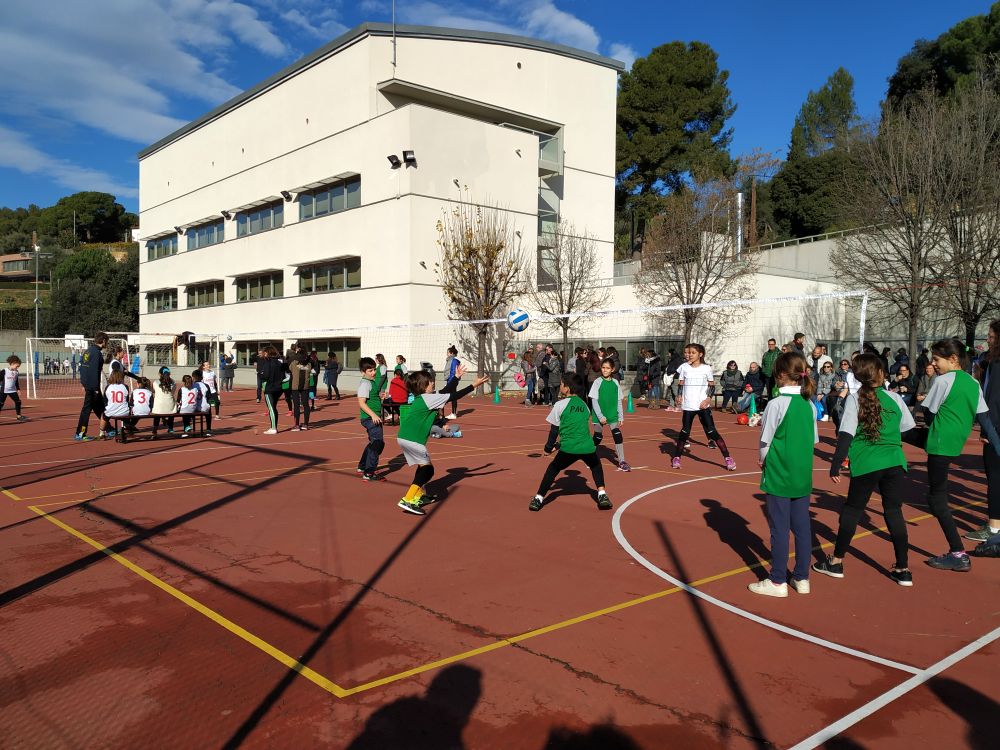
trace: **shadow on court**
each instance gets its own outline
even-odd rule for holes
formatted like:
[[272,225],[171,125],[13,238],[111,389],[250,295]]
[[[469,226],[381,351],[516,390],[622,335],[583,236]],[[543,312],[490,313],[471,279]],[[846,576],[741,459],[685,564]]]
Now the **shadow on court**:
[[715,531],[720,541],[729,546],[752,571],[760,578],[766,576],[761,565],[770,559],[770,553],[764,542],[757,534],[750,530],[750,523],[744,517],[724,506],[720,501],[706,498],[699,502],[707,509],[703,516],[707,527]]

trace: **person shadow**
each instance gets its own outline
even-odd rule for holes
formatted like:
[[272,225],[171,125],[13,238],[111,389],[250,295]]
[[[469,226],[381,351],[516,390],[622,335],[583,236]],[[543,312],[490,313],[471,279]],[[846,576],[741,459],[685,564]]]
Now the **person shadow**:
[[570,469],[565,471],[563,475],[557,478],[545,499],[545,507],[561,497],[573,495],[588,495],[596,500],[596,489],[592,489],[588,483],[586,477],[578,470]]
[[706,510],[703,517],[707,526],[717,533],[720,541],[728,545],[759,578],[764,578],[765,572],[762,564],[770,559],[770,552],[762,539],[749,529],[749,522],[744,517],[722,505],[719,501],[705,498],[700,501]]
[[965,684],[950,678],[937,676],[928,681],[928,686],[941,702],[967,723],[966,746],[972,750],[986,750],[990,747],[996,747],[996,720],[1000,713],[1000,705],[992,698]]
[[448,468],[443,476],[435,476],[428,484],[428,488],[437,494],[444,496],[449,494],[451,487],[463,479],[470,477],[479,477],[508,471],[504,468],[500,468],[489,471],[484,470],[494,465],[491,461],[475,468],[463,467]]
[[642,750],[640,745],[610,723],[605,723],[592,726],[583,732],[561,727],[551,730],[543,750]]
[[406,748],[410,750],[463,750],[466,746],[463,741],[462,734],[481,695],[481,671],[467,665],[459,664],[445,668],[433,678],[423,696],[413,695],[400,698],[378,709],[368,718],[361,733],[347,746],[347,750],[388,750],[392,748]]

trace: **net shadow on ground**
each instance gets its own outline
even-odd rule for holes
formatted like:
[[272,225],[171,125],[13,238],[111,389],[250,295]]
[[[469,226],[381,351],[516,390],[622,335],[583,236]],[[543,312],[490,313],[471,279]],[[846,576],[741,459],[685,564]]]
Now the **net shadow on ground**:
[[[730,658],[705,612],[705,605],[700,598],[689,594],[683,598],[689,602],[707,642],[719,670],[723,677],[740,716],[749,733],[746,738],[761,750],[772,746],[757,719],[757,712],[751,704],[747,692],[732,667]],[[657,520],[654,525],[674,570],[681,581],[691,580],[682,560],[663,523]]]

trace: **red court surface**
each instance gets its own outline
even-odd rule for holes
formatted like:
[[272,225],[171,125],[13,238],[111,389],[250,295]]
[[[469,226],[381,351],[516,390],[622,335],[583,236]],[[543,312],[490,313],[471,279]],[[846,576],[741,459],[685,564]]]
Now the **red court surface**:
[[[365,483],[354,472],[364,443],[354,399],[321,403],[309,432],[286,431],[264,436],[265,416],[248,391],[228,396],[213,438],[73,442],[77,402],[30,402],[22,425],[3,412],[0,514],[0,748],[644,748],[993,748],[1000,712],[1000,681],[995,677],[1000,635],[1000,560],[976,559],[968,575],[931,570],[921,562],[947,545],[923,501],[924,464],[921,453],[909,448],[911,500],[907,507],[915,587],[902,589],[886,577],[892,556],[877,497],[862,522],[842,581],[813,574],[811,594],[772,599],[753,596],[745,587],[764,571],[769,535],[758,485],[754,430],[717,415],[739,468],[730,475],[696,428],[694,448],[677,472],[662,453],[679,425],[679,414],[639,409],[623,425],[632,473],[618,473],[602,447],[614,511],[597,511],[587,469],[580,463],[559,479],[541,513],[526,510],[549,458],[542,456],[546,410],[474,398],[462,402],[463,439],[430,441],[441,501],[420,518],[395,507],[413,474],[399,459],[394,427],[386,428],[385,482]],[[953,506],[962,531],[980,526],[984,517],[985,483],[973,442],[953,473]],[[825,474],[834,428],[823,423],[813,510],[816,548],[829,548],[845,483],[834,486]]]

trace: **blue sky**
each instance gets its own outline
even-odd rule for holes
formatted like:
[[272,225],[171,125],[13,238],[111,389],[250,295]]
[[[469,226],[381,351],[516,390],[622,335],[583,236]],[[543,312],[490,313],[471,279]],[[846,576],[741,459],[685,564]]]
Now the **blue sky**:
[[[137,151],[361,22],[390,20],[390,0],[1,0],[0,15],[0,206],[50,205],[61,197],[84,189],[115,194],[129,210],[139,210]],[[793,118],[810,90],[818,88],[839,65],[854,75],[861,116],[874,116],[897,61],[920,38],[934,38],[961,19],[989,11],[988,0],[844,0],[822,3],[811,0],[718,0],[712,3],[657,0],[616,3],[605,0],[397,0],[397,20],[402,23],[496,30],[546,39],[630,61],[660,44],[675,40],[707,42],[717,51],[738,110],[729,123],[734,130],[733,153],[785,150]]]

